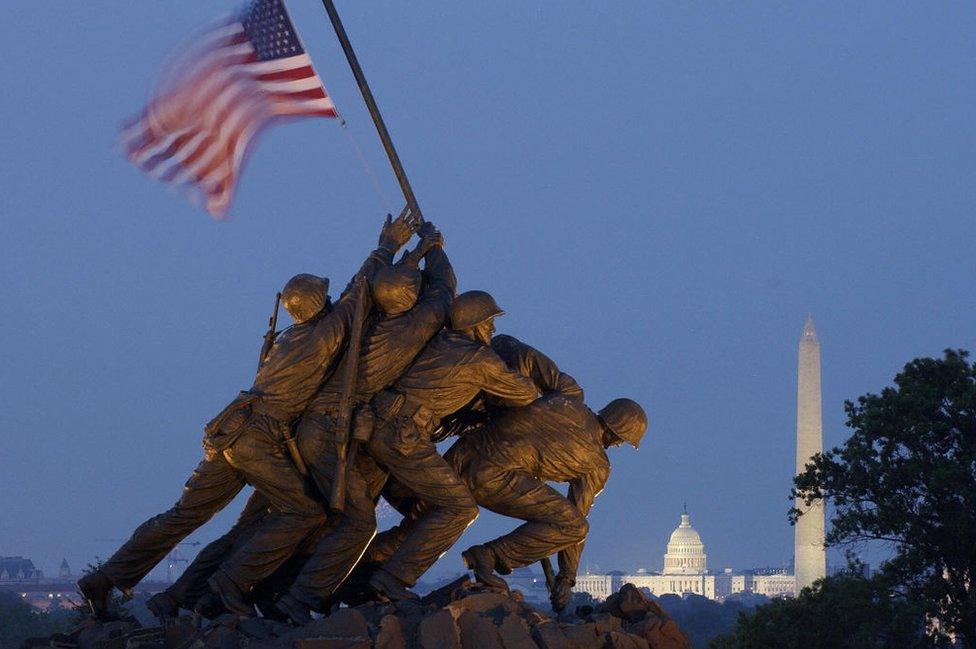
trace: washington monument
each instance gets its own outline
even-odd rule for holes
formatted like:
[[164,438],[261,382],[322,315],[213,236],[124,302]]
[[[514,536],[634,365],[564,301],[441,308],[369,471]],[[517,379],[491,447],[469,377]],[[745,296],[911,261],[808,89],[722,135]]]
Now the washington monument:
[[[820,348],[812,317],[808,316],[799,342],[798,365],[796,472],[801,473],[811,457],[823,449],[821,390]],[[797,521],[795,529],[795,547],[794,552],[796,593],[826,575],[826,562],[824,545],[825,523],[823,501],[818,501],[808,508],[798,499],[795,506],[805,512]]]

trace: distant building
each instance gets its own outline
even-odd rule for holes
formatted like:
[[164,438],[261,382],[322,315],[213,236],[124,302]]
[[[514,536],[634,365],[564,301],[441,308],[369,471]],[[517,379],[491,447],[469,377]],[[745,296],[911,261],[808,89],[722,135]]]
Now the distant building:
[[653,595],[674,594],[697,594],[713,599],[717,598],[716,585],[717,576],[708,574],[707,565],[707,556],[700,535],[691,524],[690,516],[686,511],[681,514],[679,526],[672,532],[666,547],[662,573],[656,574],[640,571],[636,574],[624,575],[618,578],[619,582],[613,585],[613,592],[625,583],[630,583],[640,588],[647,588]]
[[[61,564],[56,578],[45,577],[42,571],[36,568],[30,559],[20,556],[0,557],[0,592],[14,592],[23,600],[39,610],[51,610],[55,608],[72,608],[79,599],[75,582],[69,566],[64,559]],[[140,593],[157,593],[171,585],[167,582],[142,581],[134,589]]]
[[44,579],[43,573],[35,567],[31,560],[20,556],[13,556],[11,557],[0,557],[0,584],[27,583],[35,582]]
[[70,608],[72,604],[70,597],[74,592],[73,584],[67,587],[63,584],[58,584],[56,580],[45,578],[43,572],[35,567],[30,559],[19,556],[0,557],[0,591],[14,592],[18,594],[21,599],[40,610],[50,610],[54,608]]
[[[828,565],[827,573],[829,576],[833,576],[845,574],[851,574],[853,567],[846,563],[842,563],[832,564]],[[871,565],[864,563],[859,566],[859,571],[855,574],[860,574],[860,576],[866,579],[871,578],[872,574]]]
[[597,600],[604,600],[615,591],[613,585],[616,577],[609,575],[599,575],[583,574],[576,577],[576,584],[573,590],[576,592],[587,593]]
[[784,573],[782,574],[758,575],[753,576],[751,587],[747,586],[744,590],[757,594],[773,598],[791,597],[795,594],[796,588],[796,580],[795,575]]
[[795,577],[788,570],[781,568],[761,568],[748,570],[732,576],[731,593],[751,593],[771,598],[792,597],[795,591]]
[[693,594],[720,601],[735,593],[750,593],[772,597],[792,596],[795,588],[795,577],[784,570],[762,569],[736,574],[729,568],[717,573],[708,571],[707,556],[701,537],[691,524],[690,516],[686,511],[681,514],[679,526],[673,531],[667,544],[662,573],[650,573],[641,569],[635,574],[610,573],[605,575],[584,574],[577,577],[574,591],[587,593],[597,600],[603,600],[627,582],[648,590],[655,596],[669,594],[684,595]]

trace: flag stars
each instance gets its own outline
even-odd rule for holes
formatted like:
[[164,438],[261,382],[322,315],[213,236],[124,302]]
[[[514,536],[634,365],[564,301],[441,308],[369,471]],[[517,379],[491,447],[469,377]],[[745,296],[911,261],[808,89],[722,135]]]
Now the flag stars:
[[270,60],[292,56],[304,53],[293,27],[288,19],[280,0],[256,0],[244,17],[243,24],[248,38],[254,46],[260,60]]

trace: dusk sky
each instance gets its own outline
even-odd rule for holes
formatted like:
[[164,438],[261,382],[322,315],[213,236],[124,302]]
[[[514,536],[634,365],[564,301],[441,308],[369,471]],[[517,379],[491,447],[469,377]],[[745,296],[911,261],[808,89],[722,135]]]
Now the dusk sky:
[[[508,313],[497,326],[546,352],[583,385],[594,409],[621,395],[637,399],[651,420],[641,449],[612,449],[613,475],[592,511],[583,569],[660,570],[665,544],[685,503],[706,546],[710,568],[787,565],[794,534],[786,518],[794,460],[797,344],[807,312],[815,318],[822,349],[825,444],[845,439],[843,400],[883,388],[912,357],[940,355],[944,347],[976,348],[976,8],[972,3],[834,2],[803,3],[515,2],[339,2],[338,6],[427,217],[441,228],[462,289],[488,289]],[[219,222],[130,166],[114,148],[119,124],[140,109],[170,52],[233,2],[31,1],[7,5],[0,31],[8,55],[2,73],[0,183],[3,407],[0,411],[0,555],[25,555],[50,574],[65,556],[76,571],[97,556],[108,557],[139,523],[171,506],[200,457],[202,426],[251,381],[274,293],[297,272],[325,274],[340,288],[373,247],[383,217],[403,202],[320,1],[288,0],[292,16],[366,163],[335,120],[310,120],[271,129],[255,148],[227,222]],[[444,576],[461,570],[460,551],[518,524],[485,513],[430,573]],[[244,501],[240,499],[189,539],[206,543],[229,528]]]

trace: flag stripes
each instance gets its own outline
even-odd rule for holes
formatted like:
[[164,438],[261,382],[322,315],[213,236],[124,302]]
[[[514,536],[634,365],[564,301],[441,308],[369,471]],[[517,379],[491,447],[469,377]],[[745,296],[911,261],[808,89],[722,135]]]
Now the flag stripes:
[[255,0],[237,17],[222,21],[199,37],[167,68],[149,103],[138,116],[123,127],[119,142],[128,159],[153,179],[185,187],[203,197],[207,211],[218,218],[226,214],[250,146],[259,133],[272,124],[286,118],[315,117],[337,118],[336,108],[304,50],[280,0]]

